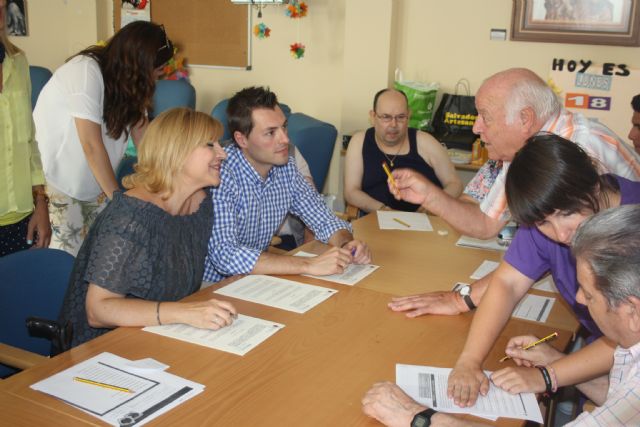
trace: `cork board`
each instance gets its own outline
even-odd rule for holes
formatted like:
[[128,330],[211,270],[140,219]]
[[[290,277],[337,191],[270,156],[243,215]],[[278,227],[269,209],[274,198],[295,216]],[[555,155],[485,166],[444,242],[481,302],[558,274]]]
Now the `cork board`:
[[[250,68],[250,62],[249,13],[247,5],[237,5],[228,0],[192,0],[186,1],[164,0],[151,0],[151,18],[153,22],[164,25],[170,39],[178,46],[180,56],[186,57],[188,65],[196,65]],[[114,30],[117,31],[120,27],[121,0],[114,0]]]

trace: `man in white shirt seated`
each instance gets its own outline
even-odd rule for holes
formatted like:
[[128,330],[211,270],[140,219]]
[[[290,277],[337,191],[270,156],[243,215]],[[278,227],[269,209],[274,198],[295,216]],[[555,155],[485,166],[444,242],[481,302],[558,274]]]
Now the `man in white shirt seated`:
[[[576,386],[599,407],[589,413],[585,412],[566,426],[621,426],[640,425],[640,326],[640,205],[625,205],[620,207],[602,211],[584,222],[573,238],[572,251],[577,261],[577,273],[580,284],[576,299],[587,308],[600,329],[611,342],[617,345],[608,379],[598,378]],[[392,382],[376,383],[362,399],[364,413],[389,426],[466,426],[483,425],[465,421],[423,406],[414,401]],[[547,370],[550,363],[565,356],[547,344],[542,344],[525,351],[521,348],[537,339],[533,337],[515,337],[507,345],[506,354],[514,359],[518,365],[540,366],[540,375],[530,376],[531,369],[505,368],[500,383],[515,385],[506,389],[511,392],[517,392],[518,384],[527,384],[526,388],[554,392],[562,378],[556,378],[555,373]]]

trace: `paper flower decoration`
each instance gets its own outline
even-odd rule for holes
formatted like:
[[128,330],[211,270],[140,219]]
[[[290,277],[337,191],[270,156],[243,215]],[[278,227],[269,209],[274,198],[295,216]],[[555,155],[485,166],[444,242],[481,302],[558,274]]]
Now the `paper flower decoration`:
[[268,38],[270,35],[271,29],[264,24],[265,23],[262,23],[255,25],[253,31],[255,36],[261,39]]
[[290,45],[290,52],[293,58],[297,59],[301,59],[304,56],[305,52],[305,46],[301,43],[295,43]]
[[292,0],[290,4],[287,5],[286,11],[286,15],[292,18],[301,18],[307,16],[308,7],[305,2],[300,2],[297,0]]
[[163,69],[163,75],[160,79],[169,80],[188,80],[188,70],[186,66],[184,57],[178,58],[177,55],[177,48],[174,48],[174,54],[170,60],[166,63]]

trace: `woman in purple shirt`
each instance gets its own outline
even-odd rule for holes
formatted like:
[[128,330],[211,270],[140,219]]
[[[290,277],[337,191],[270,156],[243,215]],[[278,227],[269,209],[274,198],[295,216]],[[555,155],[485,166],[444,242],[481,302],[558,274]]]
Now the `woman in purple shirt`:
[[[574,300],[578,288],[575,263],[568,246],[576,230],[585,219],[602,209],[640,202],[640,184],[612,175],[600,175],[595,161],[576,144],[552,134],[533,136],[515,157],[508,172],[506,184],[507,199],[512,215],[521,225],[503,261],[492,276],[487,290],[475,315],[463,350],[449,378],[448,394],[460,407],[473,406],[479,393],[486,394],[489,387],[489,380],[480,367],[515,307],[537,279],[548,271],[552,274],[560,293],[574,310],[581,323],[589,332],[592,343],[578,352],[554,362],[548,368],[557,377],[556,386],[578,384],[607,373],[611,368],[614,348],[602,339],[597,339],[601,334],[585,308]],[[512,393],[545,391],[545,382],[540,370],[535,368],[517,367],[497,371],[490,377],[494,384]]]

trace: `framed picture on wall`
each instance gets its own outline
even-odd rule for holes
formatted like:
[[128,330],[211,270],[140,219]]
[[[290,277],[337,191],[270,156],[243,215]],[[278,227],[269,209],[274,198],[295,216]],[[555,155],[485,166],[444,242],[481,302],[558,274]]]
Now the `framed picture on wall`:
[[639,0],[513,0],[513,6],[511,40],[562,43],[632,46],[640,46],[640,17]]
[[8,0],[7,5],[7,11],[6,22],[8,35],[13,36],[28,36],[27,21],[27,17],[26,0]]

